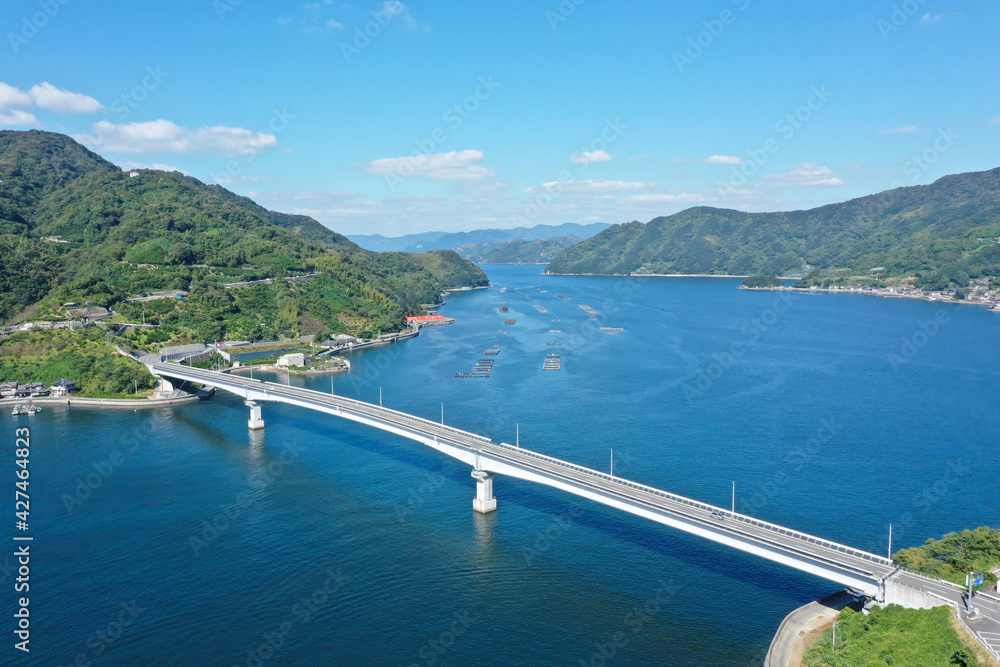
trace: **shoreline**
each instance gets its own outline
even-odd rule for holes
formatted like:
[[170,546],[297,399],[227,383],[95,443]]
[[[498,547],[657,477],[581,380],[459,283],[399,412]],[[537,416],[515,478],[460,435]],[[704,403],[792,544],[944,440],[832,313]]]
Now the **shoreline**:
[[934,303],[977,306],[982,306],[992,309],[994,304],[989,302],[949,299],[932,298],[922,295],[909,294],[881,293],[871,291],[823,288],[797,288],[785,286],[777,287],[745,287],[741,286],[737,288],[749,291],[787,291],[799,294],[821,293],[830,294],[845,294],[894,299],[905,299],[923,301],[930,303]]
[[113,399],[66,396],[62,397],[37,397],[26,399],[16,399],[6,398],[0,399],[0,407],[31,403],[43,406],[66,405],[64,406],[119,408],[148,409],[197,402],[203,399],[197,394],[186,394],[181,396],[163,397],[148,397],[132,399]]
[[294,370],[284,367],[273,365],[252,365],[242,366],[238,367],[225,369],[221,371],[230,374],[243,375],[252,368],[262,372],[283,372],[292,375],[310,376],[313,375],[331,375],[349,372],[351,370],[349,366],[345,368],[306,370]]
[[[575,276],[620,277],[642,278],[651,277],[676,278],[728,278],[733,279],[740,278],[744,279],[750,277],[750,274],[675,274],[627,273],[557,273],[545,271],[542,275],[553,276],[562,276],[571,277]],[[797,280],[797,277],[777,276],[781,280]]]
[[774,635],[763,663],[763,667],[798,667],[807,649],[822,630],[833,622],[839,615],[841,610],[849,605],[853,600],[853,595],[845,589],[795,609],[785,617]]

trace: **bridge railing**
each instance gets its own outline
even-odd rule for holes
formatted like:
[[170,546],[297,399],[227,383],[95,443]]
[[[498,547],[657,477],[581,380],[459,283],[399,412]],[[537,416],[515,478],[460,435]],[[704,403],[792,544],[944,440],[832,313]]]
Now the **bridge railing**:
[[430,431],[442,430],[473,439],[484,444],[493,444],[492,439],[403,412],[346,397],[337,396],[313,390],[270,382],[262,383],[270,388],[288,393],[300,395],[311,400],[315,400],[337,406],[346,403],[362,409],[395,416],[399,420],[405,422],[416,422],[425,427],[432,427]]
[[494,445],[534,458],[611,482],[709,512],[715,511],[738,521],[779,534],[793,538],[882,565],[893,565],[889,559],[857,549],[734,512],[725,509],[611,475],[552,457],[527,450],[504,443],[494,443]]
[[896,564],[893,560],[894,567],[901,571],[916,577],[953,587],[959,590],[965,590],[965,587],[945,579]]
[[[175,364],[190,376],[209,382],[229,381],[233,384],[253,383],[266,390],[296,395],[311,400],[338,407],[345,403],[367,411],[375,411],[396,417],[400,420],[408,422],[418,422],[425,427],[431,427],[431,432],[442,430],[471,439],[484,444],[493,444],[492,439],[403,412],[346,397],[329,394],[319,391],[256,379],[226,374]],[[164,369],[164,372],[176,372],[171,369]]]

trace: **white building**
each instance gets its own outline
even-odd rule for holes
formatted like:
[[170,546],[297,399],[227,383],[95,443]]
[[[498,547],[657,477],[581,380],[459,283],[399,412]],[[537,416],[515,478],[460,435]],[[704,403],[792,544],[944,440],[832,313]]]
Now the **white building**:
[[305,353],[291,353],[285,355],[279,356],[277,360],[276,365],[280,367],[287,367],[292,366],[301,367],[305,366]]

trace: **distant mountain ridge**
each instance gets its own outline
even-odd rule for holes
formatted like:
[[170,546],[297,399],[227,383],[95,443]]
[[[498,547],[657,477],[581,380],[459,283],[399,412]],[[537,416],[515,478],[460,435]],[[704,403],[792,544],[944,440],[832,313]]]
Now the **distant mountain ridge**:
[[573,236],[566,236],[528,241],[521,239],[517,239],[507,242],[492,242],[460,246],[454,250],[462,256],[477,263],[496,264],[547,264],[564,249],[580,242],[580,238]]
[[538,225],[529,228],[521,227],[510,229],[486,229],[452,233],[440,232],[426,232],[395,237],[386,237],[378,234],[372,235],[348,235],[349,239],[363,248],[378,252],[394,251],[403,252],[420,252],[437,249],[456,249],[462,246],[514,241],[518,239],[530,241],[572,236],[586,240],[612,225],[605,223],[564,223],[559,225]]
[[700,206],[644,223],[632,222],[616,225],[560,253],[547,268],[550,273],[577,274],[620,274],[641,273],[786,275],[811,270],[813,280],[839,273],[846,277],[871,274],[900,278],[916,276],[919,287],[938,289],[954,284],[965,286],[972,277],[1000,275],[1000,168],[943,177],[930,185],[899,188],[845,202],[799,211],[754,213]]

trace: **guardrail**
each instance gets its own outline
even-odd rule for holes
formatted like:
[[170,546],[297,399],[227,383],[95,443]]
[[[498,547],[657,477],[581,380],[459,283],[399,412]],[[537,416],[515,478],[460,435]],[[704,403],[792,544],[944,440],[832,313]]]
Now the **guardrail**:
[[[794,543],[782,543],[769,538],[765,535],[742,532],[724,524],[711,524],[715,527],[743,538],[751,540],[759,544],[770,546],[787,553],[797,554],[815,562],[821,562],[838,569],[850,571],[865,577],[878,578],[878,573],[841,561],[835,560],[821,552],[816,553],[808,551]],[[592,488],[604,494],[618,497],[632,503],[646,506],[658,511],[668,510],[673,511],[662,505],[655,505],[652,501],[633,495],[627,495],[624,490],[599,486],[594,482],[575,478],[566,473],[562,473],[549,470],[548,475],[562,478],[576,485]],[[687,519],[698,519],[675,511],[677,515]],[[503,455],[498,455],[517,464],[517,460]],[[688,504],[694,506],[705,505],[691,500]],[[639,488],[643,485],[634,485]]]
[[708,511],[717,511],[730,518],[774,532],[801,540],[883,565],[892,565],[891,561],[886,558],[837,543],[740,514],[715,506],[624,479],[535,452],[515,447],[506,443],[496,443],[494,445],[594,476],[615,483],[639,490],[677,502]]
[[959,590],[965,590],[963,586],[950,581],[896,564],[893,561],[893,566],[898,570],[917,577],[938,583],[941,583],[950,586]]

